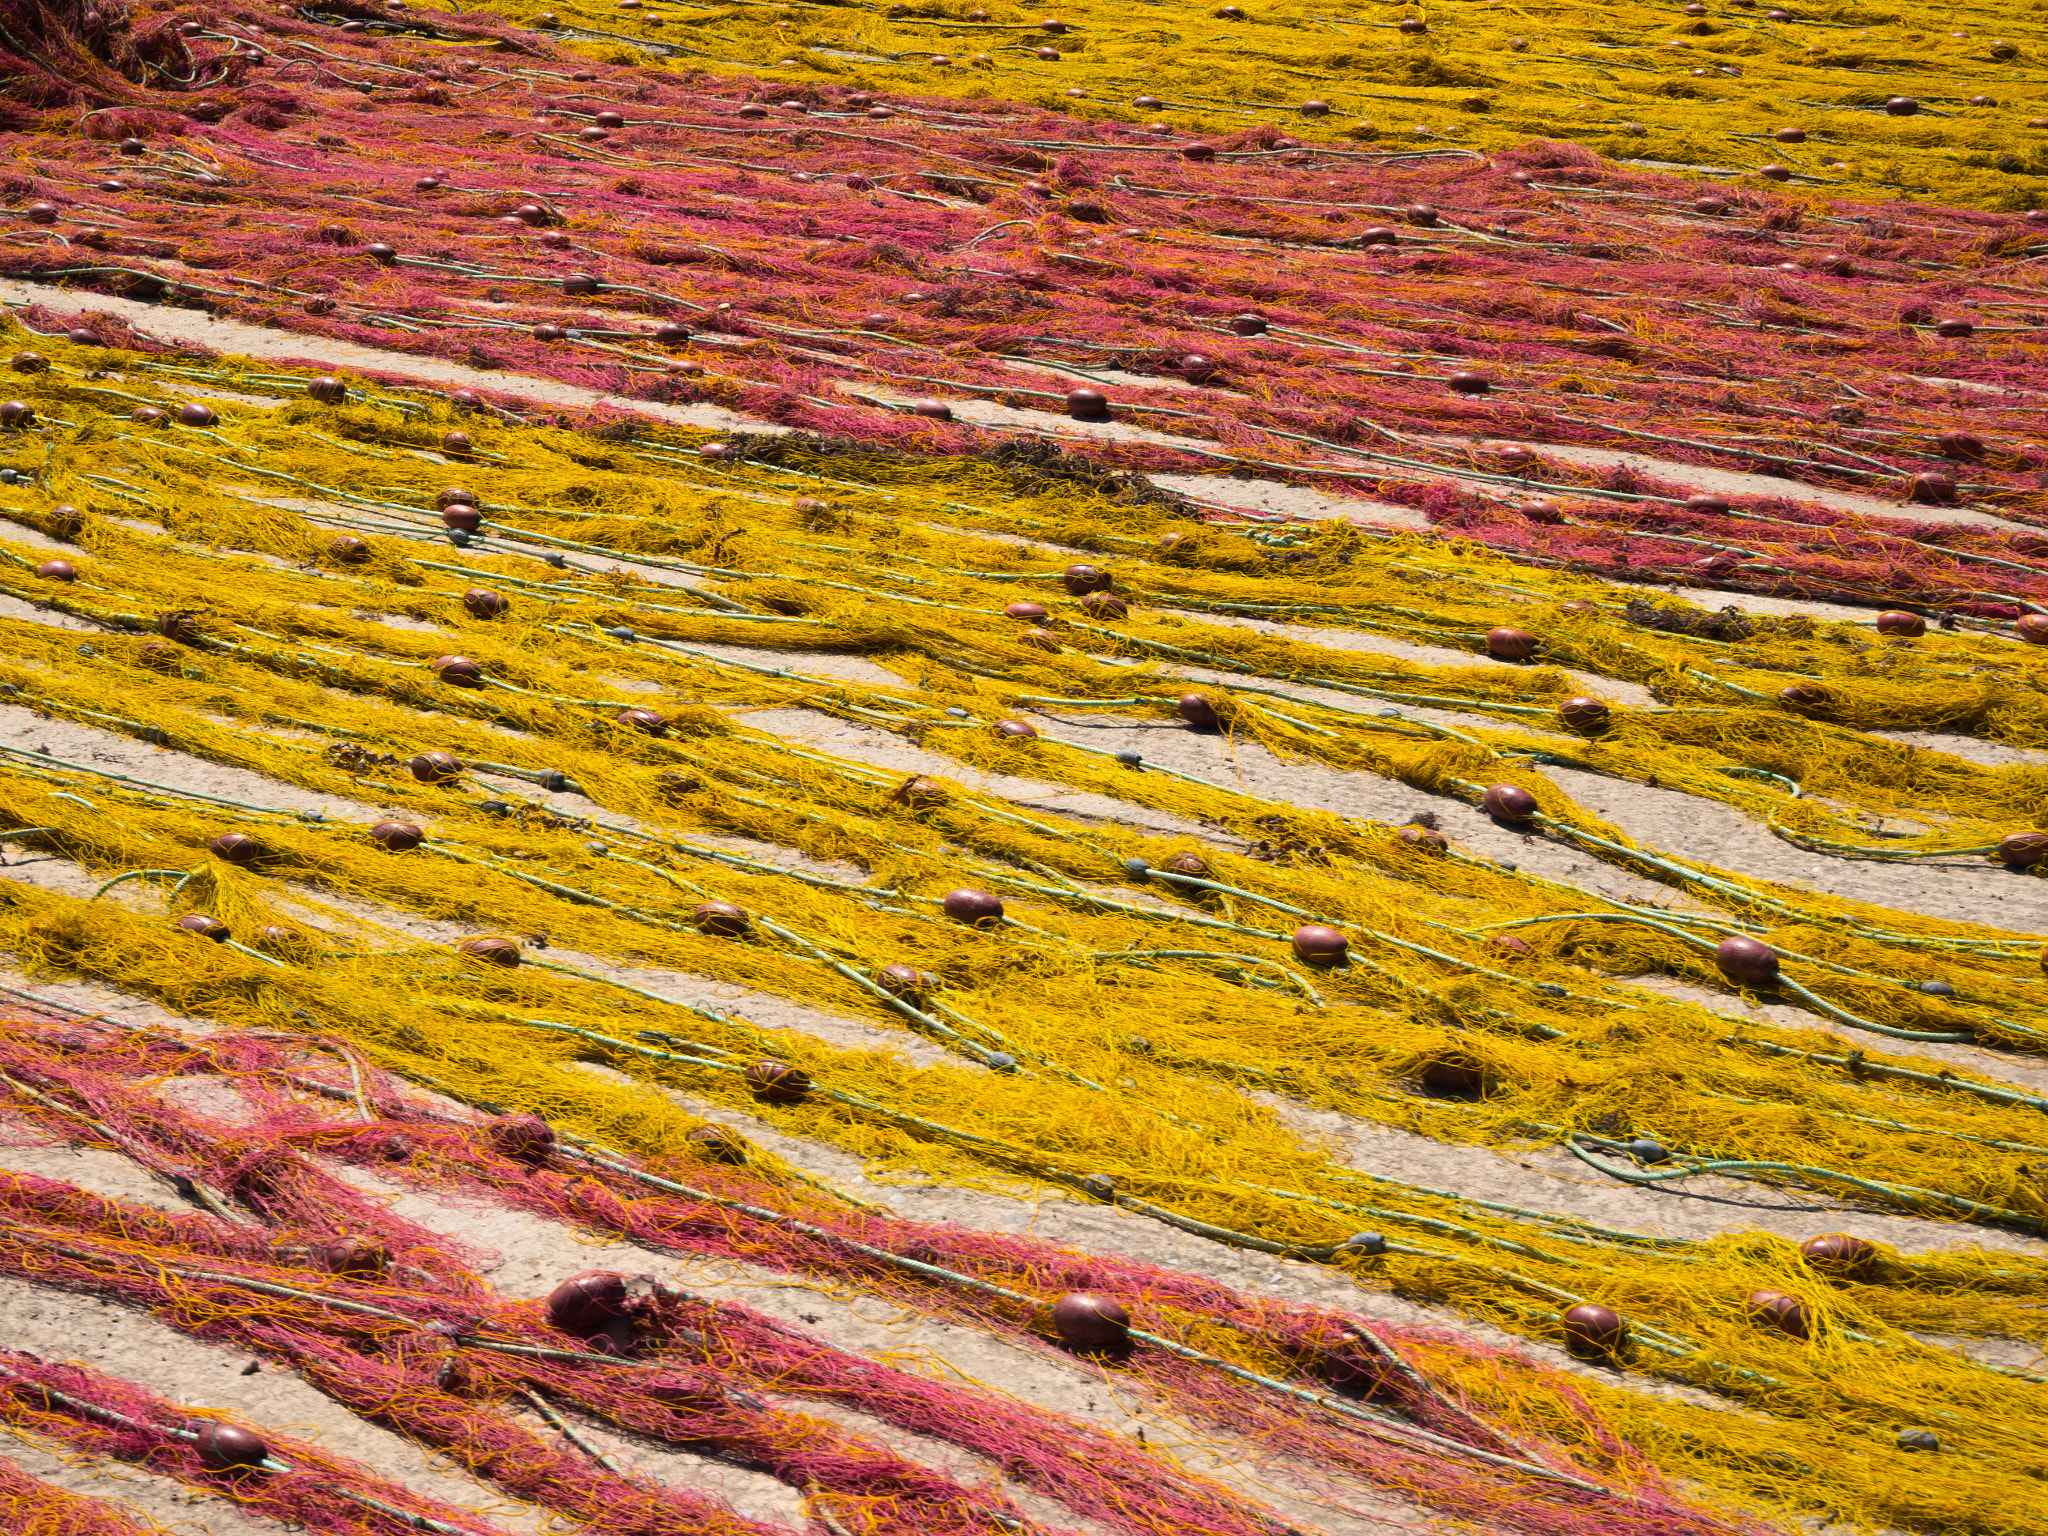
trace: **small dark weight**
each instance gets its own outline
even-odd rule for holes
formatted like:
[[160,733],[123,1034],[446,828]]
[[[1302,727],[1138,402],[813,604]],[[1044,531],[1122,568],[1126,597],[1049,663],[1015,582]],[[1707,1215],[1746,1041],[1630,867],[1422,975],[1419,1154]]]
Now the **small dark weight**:
[[187,402],[179,407],[176,413],[176,419],[183,426],[194,428],[211,428],[217,424],[218,418],[214,409],[200,402]]
[[1741,986],[1760,987],[1774,984],[1778,978],[1779,962],[1777,954],[1763,943],[1746,935],[1728,935],[1718,943],[1715,953],[1716,964],[1726,977]]
[[1778,693],[1779,700],[1793,709],[1813,709],[1828,704],[1830,696],[1825,689],[1815,684],[1800,683],[1787,686]]
[[455,503],[443,507],[440,512],[441,521],[449,528],[471,533],[479,532],[483,519],[480,510],[473,506]]
[[1828,1273],[1860,1281],[1871,1279],[1880,1267],[1880,1257],[1875,1247],[1865,1240],[1846,1233],[1831,1233],[1812,1237],[1801,1243],[1799,1251],[1809,1264]]
[[1003,901],[991,893],[969,888],[961,888],[948,893],[941,901],[945,915],[955,920],[977,926],[1001,921],[1004,915]]
[[1262,316],[1255,314],[1245,314],[1231,318],[1227,323],[1229,329],[1234,333],[1241,336],[1252,336],[1264,334],[1268,330],[1269,322]]
[[224,942],[230,937],[230,930],[227,924],[210,915],[199,913],[193,913],[179,919],[176,926],[180,929],[217,942]]
[[257,1470],[268,1457],[268,1447],[261,1437],[242,1426],[216,1421],[205,1421],[195,1426],[197,1438],[191,1443],[203,1467],[216,1472]]
[[1580,1303],[1569,1308],[1562,1315],[1561,1322],[1567,1348],[1575,1353],[1590,1355],[1613,1355],[1627,1340],[1627,1326],[1623,1318],[1611,1308],[1592,1303]]
[[1995,857],[2009,866],[2016,868],[2030,867],[2048,857],[2048,831],[2021,831],[2004,835],[1997,846]]
[[1804,1341],[1810,1336],[1811,1314],[1805,1303],[1795,1296],[1772,1290],[1758,1290],[1746,1299],[1745,1310],[1752,1321]]
[[1090,616],[1100,619],[1120,619],[1128,616],[1128,606],[1123,599],[1110,592],[1100,591],[1090,593],[1082,599],[1081,606]]
[[1546,498],[1515,503],[1514,511],[1526,520],[1543,526],[1558,526],[1564,522],[1564,512],[1560,505]]
[[1007,739],[1038,739],[1039,733],[1036,728],[1028,722],[1018,719],[1006,719],[994,723],[993,732],[997,737]]
[[1061,648],[1057,638],[1050,630],[1034,627],[1024,630],[1019,637],[1020,641],[1049,652],[1058,652]]
[[474,491],[461,487],[446,487],[436,494],[436,508],[445,508],[455,504],[481,508],[482,500]]
[[1917,114],[1919,110],[1919,102],[1913,97],[1898,96],[1885,101],[1883,110],[1890,116],[1908,116]]
[[1684,505],[1690,511],[1706,515],[1726,515],[1731,509],[1731,503],[1726,497],[1710,493],[1701,493],[1686,497]]
[[1412,826],[1402,828],[1396,835],[1396,841],[1405,846],[1421,852],[1436,854],[1445,854],[1448,848],[1448,841],[1441,833],[1432,829]]
[[418,826],[394,820],[384,820],[376,823],[369,830],[370,837],[389,851],[398,852],[410,851],[420,846],[424,839],[424,834]]
[[1958,429],[1950,429],[1937,434],[1936,442],[1939,450],[1945,457],[1966,462],[1980,462],[1986,455],[1986,446],[1981,438],[1970,432]]
[[1200,694],[1188,694],[1179,699],[1177,707],[1184,721],[1199,729],[1215,729],[1220,725],[1220,719],[1214,703],[1208,696]]
[[2031,644],[2048,644],[2048,615],[2040,614],[2025,614],[2016,622],[2015,629],[2020,639]]
[[458,655],[436,657],[431,665],[440,681],[457,687],[480,687],[483,675],[480,666],[471,659]]
[[440,440],[440,447],[443,453],[457,456],[466,455],[474,450],[474,441],[470,434],[458,430],[444,433]]
[[0,428],[13,429],[24,429],[34,424],[35,412],[27,403],[16,400],[0,402]]
[[689,921],[702,932],[715,936],[728,938],[742,936],[750,930],[750,919],[745,910],[730,902],[714,900],[699,903],[692,909]]
[[1926,622],[1920,615],[1900,610],[1889,610],[1879,614],[1875,621],[1875,627],[1880,634],[1908,638],[1917,638],[1926,634]]
[[1453,392],[1469,395],[1487,394],[1492,390],[1492,381],[1487,375],[1473,371],[1461,371],[1451,375],[1447,382]]
[[1937,335],[1946,339],[1969,339],[1974,333],[1974,322],[1959,318],[1946,318],[1937,322],[1934,328]]
[[1199,385],[1212,382],[1220,375],[1221,369],[1217,361],[1201,353],[1189,353],[1181,356],[1173,365],[1173,370],[1186,382]]
[[1044,621],[1048,616],[1048,611],[1043,605],[1028,601],[1019,601],[1008,604],[1003,611],[1006,617],[1022,622],[1037,623]]
[[603,1332],[612,1324],[630,1315],[630,1303],[624,1277],[616,1272],[597,1271],[574,1277],[559,1284],[550,1294],[546,1305],[549,1324],[575,1337],[584,1338]]
[[1062,583],[1069,594],[1077,597],[1110,590],[1113,585],[1113,576],[1097,567],[1089,564],[1075,564],[1065,568],[1062,574]]
[[810,1077],[800,1069],[778,1060],[764,1059],[754,1063],[745,1070],[744,1080],[748,1088],[758,1098],[769,1103],[793,1103],[803,1099],[812,1086]]
[[1538,812],[1539,804],[1532,792],[1520,786],[1502,783],[1488,786],[1483,793],[1482,806],[1486,813],[1500,821],[1517,824],[1528,822]]
[[59,559],[53,559],[41,563],[37,568],[37,575],[43,579],[68,583],[75,580],[77,573],[75,568],[70,562]]
[[307,396],[316,402],[324,404],[340,404],[346,399],[348,391],[342,380],[329,376],[322,376],[309,381],[306,387]]
[[473,617],[481,619],[500,616],[510,608],[509,600],[501,594],[481,587],[472,587],[463,592],[461,600],[466,611]]
[[1563,701],[1558,708],[1559,717],[1568,725],[1576,729],[1585,730],[1595,729],[1608,723],[1610,716],[1609,706],[1600,700],[1586,696],[1574,696]]
[[433,750],[414,756],[407,766],[416,781],[431,784],[444,784],[458,779],[464,770],[461,761],[447,751]]
[[1168,872],[1198,878],[1205,878],[1211,873],[1210,868],[1205,861],[1195,854],[1184,852],[1172,856],[1159,867]]
[[513,1114],[499,1117],[486,1123],[485,1131],[492,1148],[500,1155],[514,1160],[536,1162],[545,1157],[553,1150],[556,1138],[551,1126],[541,1117],[530,1114]]
[[1485,642],[1488,653],[1499,660],[1523,660],[1533,655],[1540,643],[1538,637],[1526,631],[1508,627],[1498,627],[1487,631]]
[[159,427],[167,423],[169,419],[168,414],[159,408],[151,406],[139,406],[130,411],[130,419],[134,424],[150,427]]
[[345,563],[362,563],[370,557],[371,552],[367,543],[359,537],[344,534],[335,536],[329,543],[328,552],[332,557]]
[[665,322],[657,327],[653,333],[655,342],[664,345],[680,345],[689,341],[692,334],[686,326],[673,322]]
[[1320,969],[1328,969],[1344,964],[1348,958],[1348,940],[1341,931],[1325,925],[1307,924],[1299,927],[1293,932],[1290,942],[1294,955],[1304,963]]
[[10,360],[10,365],[15,371],[28,373],[46,371],[49,365],[46,356],[30,350],[15,353]]
[[208,842],[208,850],[223,861],[231,864],[242,865],[253,862],[263,854],[262,846],[254,838],[240,832],[229,832],[218,835]]
[[59,210],[56,205],[46,202],[35,202],[28,205],[24,211],[26,219],[32,223],[48,225],[55,223],[59,215]]
[[257,937],[267,945],[276,946],[296,944],[302,940],[302,936],[297,930],[279,925],[266,925],[258,930]]
[[654,711],[642,708],[632,708],[620,712],[615,718],[615,723],[647,735],[658,736],[665,734],[667,721],[665,717]]
[[1053,1328],[1062,1340],[1076,1349],[1089,1350],[1113,1349],[1126,1343],[1131,1320],[1125,1308],[1114,1299],[1088,1292],[1069,1292],[1056,1299],[1051,1310]]

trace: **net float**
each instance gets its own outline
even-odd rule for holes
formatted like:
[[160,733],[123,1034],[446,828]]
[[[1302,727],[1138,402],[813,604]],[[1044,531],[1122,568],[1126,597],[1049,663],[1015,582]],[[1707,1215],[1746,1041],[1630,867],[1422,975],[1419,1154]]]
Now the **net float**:
[[424,840],[424,834],[418,826],[394,820],[384,820],[376,823],[369,830],[370,837],[389,851],[399,852],[415,850]]
[[483,675],[480,666],[469,658],[458,655],[448,655],[435,658],[430,664],[440,681],[457,687],[481,687]]
[[1294,955],[1304,963],[1320,969],[1335,968],[1348,960],[1348,939],[1340,930],[1321,924],[1308,924],[1298,927],[1291,936],[1290,942]]
[[1062,1341],[1077,1349],[1088,1350],[1112,1349],[1127,1343],[1131,1319],[1125,1308],[1114,1299],[1083,1291],[1065,1293],[1054,1301],[1051,1311],[1053,1328]]
[[520,947],[513,939],[499,936],[463,938],[456,946],[459,952],[486,963],[510,969],[518,967],[523,957]]
[[747,1143],[739,1135],[720,1125],[707,1124],[695,1128],[686,1134],[684,1140],[686,1148],[706,1160],[731,1165],[743,1165],[747,1160]]
[[1073,564],[1063,570],[1061,579],[1066,591],[1071,595],[1078,597],[1110,590],[1113,585],[1113,576],[1092,564]]
[[1574,1352],[1592,1355],[1610,1355],[1618,1351],[1627,1340],[1627,1325],[1619,1313],[1605,1306],[1592,1303],[1580,1303],[1569,1308],[1562,1314],[1561,1323],[1567,1348]]
[[1866,1240],[1843,1232],[1813,1236],[1800,1244],[1800,1254],[1814,1267],[1855,1280],[1867,1280],[1875,1274],[1881,1263],[1877,1249]]
[[1000,922],[1004,915],[1004,906],[1001,900],[991,893],[969,888],[961,888],[948,893],[941,902],[946,915],[954,920],[977,926],[986,923]]
[[1521,786],[1503,783],[1487,786],[1482,797],[1482,805],[1487,814],[1501,821],[1518,824],[1528,822],[1536,815],[1540,807],[1534,794]]
[[1751,1293],[1745,1303],[1745,1312],[1753,1322],[1801,1340],[1809,1339],[1812,1319],[1810,1310],[1800,1298],[1775,1290],[1761,1290]]
[[1508,627],[1497,627],[1486,632],[1485,643],[1488,653],[1497,659],[1514,661],[1523,660],[1534,654],[1540,643],[1538,637],[1526,631]]
[[720,900],[698,903],[691,911],[689,919],[700,931],[713,936],[730,938],[744,935],[750,930],[750,919],[745,910],[735,904]]
[[804,1098],[811,1088],[811,1079],[802,1070],[777,1060],[766,1059],[754,1062],[745,1070],[744,1079],[749,1089],[757,1098],[770,1103],[794,1103]]
[[1742,986],[1761,987],[1773,984],[1778,979],[1779,961],[1776,952],[1752,937],[1736,934],[1724,937],[1716,946],[1715,961],[1724,976]]
[[441,784],[452,782],[464,772],[461,761],[446,751],[433,750],[419,754],[410,760],[407,766],[414,779],[422,783]]
[[219,1472],[258,1470],[269,1457],[267,1444],[259,1435],[239,1425],[209,1420],[187,1427],[196,1429],[196,1435],[191,1444],[202,1465],[209,1470]]
[[501,1155],[514,1160],[533,1162],[545,1157],[553,1150],[556,1140],[555,1133],[547,1121],[537,1115],[520,1113],[501,1116],[486,1123],[484,1131],[493,1149]]

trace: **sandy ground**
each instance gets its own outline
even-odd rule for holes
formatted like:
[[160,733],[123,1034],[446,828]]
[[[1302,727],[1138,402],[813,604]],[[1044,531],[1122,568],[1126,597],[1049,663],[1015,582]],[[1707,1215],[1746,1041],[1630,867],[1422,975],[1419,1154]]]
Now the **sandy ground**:
[[[1287,1467],[1259,1466],[1251,1448],[1193,1430],[1094,1366],[1046,1357],[1009,1341],[762,1271],[681,1262],[532,1218],[439,1202],[347,1172],[411,1219],[493,1253],[487,1276],[507,1296],[538,1296],[564,1275],[595,1266],[652,1270],[813,1329],[834,1342],[960,1380],[993,1383],[1018,1398],[1166,1445],[1186,1463],[1250,1491],[1302,1528],[1342,1536],[1412,1530],[1428,1516],[1355,1487],[1335,1506]],[[1692,1237],[1752,1228],[1796,1237],[1845,1225],[1913,1252],[1964,1242],[2037,1253],[2048,1245],[2019,1235],[1852,1209],[1818,1196],[1703,1177],[1649,1190],[1605,1182],[1559,1152],[1452,1147],[1287,1101],[1273,1101],[1294,1130],[1359,1169],[1614,1225]],[[1332,1269],[1226,1248],[1086,1199],[1022,1189],[1003,1194],[878,1177],[844,1152],[678,1095],[823,1180],[910,1217],[1040,1236],[1202,1273],[1252,1292],[1407,1322],[1449,1323],[1567,1371],[1602,1373],[1543,1342],[1520,1339],[1353,1281]],[[132,1310],[8,1281],[0,1284],[0,1321],[19,1348],[89,1362],[191,1404],[219,1406],[360,1457],[395,1479],[479,1509],[517,1532],[539,1529],[540,1517],[340,1410],[287,1371],[242,1372],[247,1359],[187,1340]],[[1900,868],[1806,855],[1727,806],[1553,768],[1557,784],[1638,837],[1745,871],[1893,907],[2034,932],[2048,931],[2048,887],[1981,864]],[[1668,899],[1668,891],[1545,839],[1504,829],[1460,801],[1433,798],[1390,780],[1284,761],[1258,747],[1162,722],[1052,714],[1041,721],[1047,737],[1121,751],[1278,802],[1397,822],[1427,808],[1464,849],[1611,895]],[[360,823],[407,811],[406,796],[366,785],[362,800],[328,796],[0,703],[0,743],[169,784]],[[802,709],[746,711],[749,726],[894,771],[941,771],[1041,815],[1113,820],[1158,833],[1215,840],[1216,834],[1185,818],[1033,778],[1027,766],[978,778],[889,734]],[[388,367],[432,382],[476,384],[557,403],[607,403],[714,429],[743,424],[725,412],[656,409],[554,384],[401,358],[150,306],[92,297],[79,307],[115,311],[156,334],[269,357]],[[553,951],[552,956],[674,997],[739,1010],[762,1025],[840,1044],[879,1047],[918,1062],[951,1058],[904,1030],[694,978]],[[251,1525],[227,1505],[130,1469],[63,1460],[18,1437],[0,1455],[76,1490],[115,1499],[181,1532],[238,1536]],[[602,1430],[593,1435],[655,1481],[707,1491],[763,1521],[800,1525],[798,1494],[767,1477]],[[0,1146],[0,1163],[171,1209],[185,1208],[173,1193],[123,1158],[65,1147]],[[1325,498],[1270,482],[1162,476],[1177,489],[1230,505],[1415,526],[1414,515],[1381,504]],[[869,660],[720,644],[697,647],[726,659],[857,681],[896,681]],[[0,969],[0,981],[142,1022],[205,1030],[206,1020],[172,1019],[150,1002],[86,985],[36,982]],[[994,1473],[954,1449],[841,1414],[842,1423],[969,1480]],[[62,860],[10,848],[0,877],[83,894],[94,875]],[[1758,1008],[1722,991],[1654,983],[1762,1027],[1812,1028],[1816,1017],[1778,1003]],[[2042,1087],[2043,1065],[1970,1047],[1927,1047],[1927,1053],[2031,1087]],[[1482,666],[1483,658],[1346,632],[1290,630],[1304,638],[1390,655]],[[1653,468],[1702,489],[1783,490],[1778,483],[1657,463]],[[472,930],[358,906],[360,918],[439,942]],[[2048,761],[2048,755],[1939,738],[1911,738],[1984,761]],[[217,1083],[166,1090],[210,1113],[234,1113]],[[1080,1523],[1050,1500],[1012,1490],[1035,1520],[1073,1528]],[[580,815],[591,803],[506,780],[504,790]],[[50,290],[0,282],[0,300],[51,300]],[[51,613],[4,604],[5,611],[61,628],[77,627]],[[787,851],[725,838],[748,855],[795,861]],[[1970,1347],[2017,1364],[2016,1347],[1991,1339]],[[1604,697],[1638,703],[1629,687],[1596,679]],[[1481,717],[1410,708],[1407,713],[1452,724]],[[1645,1392],[1697,1398],[1685,1388],[1636,1380]],[[1771,612],[1775,600],[1705,596]],[[149,893],[127,886],[113,898],[146,903]],[[41,537],[9,524],[4,535],[32,544]]]

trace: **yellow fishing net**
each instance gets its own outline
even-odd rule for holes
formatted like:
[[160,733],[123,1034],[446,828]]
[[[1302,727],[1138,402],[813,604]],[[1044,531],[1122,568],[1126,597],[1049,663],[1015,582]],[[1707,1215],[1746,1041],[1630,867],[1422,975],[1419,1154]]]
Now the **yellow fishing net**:
[[[1890,6],[1854,3],[1773,7],[1765,0],[1716,0],[1712,5],[1466,5],[1261,3],[1031,10],[999,3],[870,7],[554,1],[501,8],[562,44],[622,63],[662,56],[675,68],[747,75],[773,90],[822,83],[983,103],[1016,101],[1087,117],[1163,123],[1178,137],[1222,134],[1276,121],[1302,140],[1368,141],[1381,150],[1459,145],[1487,152],[1542,138],[1579,141],[1611,161],[1761,187],[1765,165],[1789,171],[1792,185],[1833,197],[1908,198],[2009,209],[2039,206],[2048,95],[2039,71],[2045,36],[2039,18],[2015,6]],[[1918,111],[1885,110],[1906,97]]]
[[[2037,653],[1964,634],[1875,647],[1857,627],[1788,622],[1728,643],[1627,621],[1611,589],[1453,543],[1324,528],[1275,563],[1239,532],[985,460],[928,464],[796,443],[767,463],[700,460],[694,434],[465,423],[477,451],[455,464],[433,450],[450,421],[431,397],[361,388],[343,409],[213,400],[211,428],[138,428],[131,405],[175,406],[194,387],[273,397],[299,381],[246,366],[92,354],[100,379],[62,345],[30,388],[44,425],[9,442],[37,483],[0,493],[0,511],[62,539],[76,579],[37,574],[50,549],[0,544],[0,592],[88,619],[91,632],[0,614],[0,683],[12,701],[266,778],[245,796],[14,747],[0,755],[0,839],[61,855],[58,889],[10,885],[0,943],[38,971],[83,971],[233,1026],[331,1030],[420,1082],[643,1152],[673,1147],[694,1120],[664,1089],[757,1112],[898,1172],[1100,1198],[1186,1229],[1305,1257],[1543,1336],[1578,1299],[1614,1305],[1636,1325],[1638,1370],[1726,1393],[1741,1414],[1601,1388],[1619,1427],[1729,1496],[1866,1524],[2039,1528],[2040,1381],[1921,1337],[2043,1339],[2036,1259],[1977,1248],[1886,1260],[1874,1279],[1831,1277],[1774,1237],[1679,1245],[1407,1184],[1340,1162],[1299,1127],[1298,1104],[1449,1142],[1562,1146],[1623,1180],[1705,1172],[1800,1185],[1902,1211],[2037,1227],[2048,1212],[2039,1100],[1938,1060],[1728,1019],[1619,979],[1654,972],[1723,987],[1714,946],[1748,934],[1782,955],[1784,1001],[1905,1038],[2040,1045],[2038,940],[1781,886],[1642,847],[1537,772],[1550,759],[1711,797],[1857,854],[1987,848],[2038,805],[2041,771],[1898,747],[1857,729],[1937,710],[1948,729],[2016,742],[2039,730]],[[1210,698],[1234,744],[1471,800],[1503,780],[1536,791],[1546,832],[1686,898],[1656,911],[1370,824],[1060,742],[1039,707],[1169,723],[1187,691]],[[869,724],[962,765],[921,781],[748,726],[745,712],[773,706]],[[1211,844],[1034,810],[963,783],[987,770],[1113,795],[1231,833]],[[1396,657],[1329,642],[1394,637],[1468,652],[1505,616],[1543,639],[1535,669]],[[1733,657],[1811,677],[1836,701],[1809,720],[1718,678]],[[868,1034],[771,1032],[714,994],[741,988],[861,1022]],[[1656,689],[1603,733],[1567,732],[1553,706],[1592,678]],[[1063,585],[1064,548],[1101,551],[1128,612],[1088,610]],[[1745,1304],[1760,1289],[1806,1300],[1810,1342],[1757,1326]],[[1288,939],[1303,922],[1340,930],[1349,964],[1303,965]],[[480,536],[448,539],[435,503],[459,487],[486,511]],[[1001,925],[948,917],[942,898],[964,886],[1004,902]],[[504,786],[578,787],[588,812],[536,809]],[[857,653],[899,681],[833,678],[830,657]],[[1895,1436],[1927,1426],[1958,1453],[1912,1457]],[[1319,635],[1222,623],[1250,612],[1298,619]],[[341,797],[358,809],[317,815],[281,786]],[[804,1092],[746,1069],[767,1057],[808,1076]],[[368,831],[386,813],[420,829],[416,848]],[[172,923],[201,913],[226,926],[221,945]],[[458,951],[463,935],[505,935],[520,947]],[[1044,605],[1050,629],[1003,613],[1020,599]],[[1005,718],[1038,719],[1043,737],[999,737]],[[1387,1252],[1344,1246],[1360,1230],[1383,1231]]]

